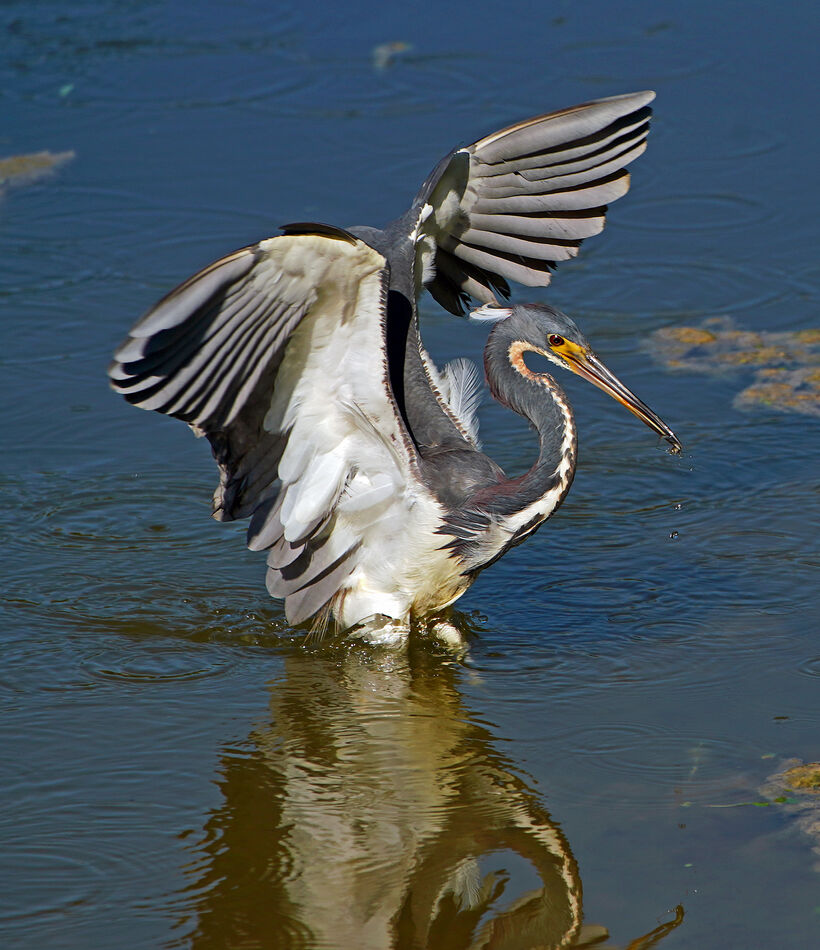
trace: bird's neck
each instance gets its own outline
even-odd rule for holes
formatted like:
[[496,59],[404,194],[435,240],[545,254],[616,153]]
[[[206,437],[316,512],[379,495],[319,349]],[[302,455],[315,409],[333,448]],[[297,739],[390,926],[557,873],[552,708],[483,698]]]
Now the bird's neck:
[[529,348],[522,342],[493,332],[485,349],[485,368],[493,397],[529,421],[538,433],[540,452],[536,462],[524,476],[509,481],[514,485],[515,509],[519,511],[534,506],[545,519],[559,506],[569,489],[574,475],[577,456],[577,433],[573,413],[565,392],[549,374],[531,372],[523,362],[523,353]]

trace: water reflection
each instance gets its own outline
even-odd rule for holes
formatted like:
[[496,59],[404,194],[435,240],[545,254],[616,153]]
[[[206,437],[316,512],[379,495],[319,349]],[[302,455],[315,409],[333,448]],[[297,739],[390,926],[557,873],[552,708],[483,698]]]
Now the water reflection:
[[[246,748],[223,751],[221,790],[225,802],[212,814],[189,872],[193,879],[187,895],[193,905],[183,945],[196,947],[477,948],[584,947],[607,938],[605,927],[583,924],[581,878],[567,839],[510,762],[494,746],[492,731],[465,707],[457,684],[466,671],[457,664],[414,644],[404,655],[359,645],[314,651],[295,648],[287,655],[283,676],[270,685],[270,721],[254,733]],[[682,921],[681,908],[674,919],[629,944],[633,948],[653,946]]]

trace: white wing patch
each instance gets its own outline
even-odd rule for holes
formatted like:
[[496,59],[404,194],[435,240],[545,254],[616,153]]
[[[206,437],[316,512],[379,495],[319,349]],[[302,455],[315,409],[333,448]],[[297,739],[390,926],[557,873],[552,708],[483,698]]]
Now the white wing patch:
[[[389,393],[384,346],[384,259],[365,245],[337,254],[309,279],[319,285],[314,304],[291,337],[277,377],[275,393],[264,421],[266,431],[289,433],[278,469],[282,485],[276,516],[282,525],[282,540],[271,547],[269,586],[273,594],[285,596],[289,621],[296,623],[312,615],[332,596],[339,621],[347,628],[378,612],[400,617],[409,615],[419,591],[418,577],[430,543],[441,517],[441,508],[417,479],[413,450]],[[291,581],[287,567],[279,569],[285,546],[306,544],[310,564]],[[318,248],[310,251],[314,262]]]
[[310,620],[328,604],[342,627],[350,627],[376,613],[406,620],[417,606],[425,611],[456,599],[459,581],[456,563],[439,550],[441,540],[435,531],[443,519],[442,508],[420,480],[416,453],[393,399],[386,356],[386,294],[389,272],[384,256],[345,232],[317,225],[317,230],[272,238],[217,261],[169,294],[133,328],[110,370],[112,382],[133,404],[179,416],[210,440],[222,477],[215,496],[215,516],[222,520],[251,516],[247,543],[252,550],[268,550],[268,587],[273,596],[284,597],[289,622]]

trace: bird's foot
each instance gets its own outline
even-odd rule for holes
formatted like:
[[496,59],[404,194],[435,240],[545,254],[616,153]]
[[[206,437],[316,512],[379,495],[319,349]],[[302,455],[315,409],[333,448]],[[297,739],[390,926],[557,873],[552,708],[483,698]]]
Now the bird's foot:
[[[377,614],[365,619],[347,633],[350,638],[360,640],[373,645],[394,648],[406,647],[411,633],[411,624],[382,614]],[[460,659],[464,659],[468,652],[468,640],[457,624],[450,617],[440,617],[426,621],[412,623],[412,628],[425,637],[434,639],[450,654]]]
[[430,622],[427,627],[428,634],[437,640],[451,654],[461,660],[467,656],[469,648],[468,641],[462,632],[452,620],[442,618]]
[[349,636],[375,645],[398,646],[405,645],[410,632],[409,625],[382,614],[378,614],[367,618],[349,632]]
[[445,645],[449,647],[466,647],[466,640],[456,625],[451,621],[447,619],[439,619],[429,624],[428,629],[429,633]]

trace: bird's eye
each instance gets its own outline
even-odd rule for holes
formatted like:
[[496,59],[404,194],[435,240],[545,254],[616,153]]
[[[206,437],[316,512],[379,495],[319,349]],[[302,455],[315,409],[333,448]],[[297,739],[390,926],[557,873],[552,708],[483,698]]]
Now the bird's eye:
[[564,339],[560,336],[556,334],[551,334],[548,339],[550,346],[554,347],[558,347],[564,345]]

